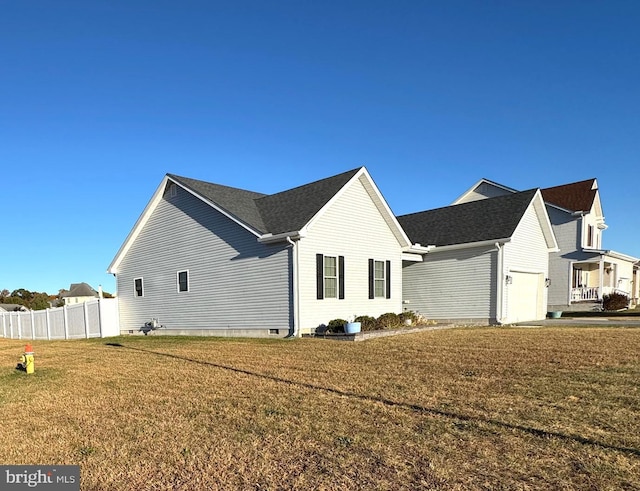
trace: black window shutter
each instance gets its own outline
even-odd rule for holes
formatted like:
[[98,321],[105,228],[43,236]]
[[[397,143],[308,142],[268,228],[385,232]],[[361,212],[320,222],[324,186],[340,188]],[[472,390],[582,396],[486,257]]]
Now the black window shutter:
[[316,271],[317,293],[317,299],[324,299],[324,280],[323,282],[324,274],[324,267],[323,254],[316,254]]
[[369,282],[368,280],[369,286],[369,299],[374,299],[375,295],[374,286],[374,262],[373,258],[368,260]]
[[339,291],[338,296],[339,299],[345,299],[345,286],[344,263],[344,256],[338,256],[338,287]]
[[386,298],[389,299],[391,298],[391,263],[388,259],[386,262]]

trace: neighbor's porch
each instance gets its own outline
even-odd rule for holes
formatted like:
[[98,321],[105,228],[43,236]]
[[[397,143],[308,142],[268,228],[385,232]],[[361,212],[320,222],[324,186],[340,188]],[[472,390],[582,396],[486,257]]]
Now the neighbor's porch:
[[631,297],[631,279],[620,276],[619,265],[616,263],[602,259],[589,261],[572,263],[572,270],[570,300],[571,303],[585,302],[598,302],[602,300],[603,295],[607,295],[615,292]]

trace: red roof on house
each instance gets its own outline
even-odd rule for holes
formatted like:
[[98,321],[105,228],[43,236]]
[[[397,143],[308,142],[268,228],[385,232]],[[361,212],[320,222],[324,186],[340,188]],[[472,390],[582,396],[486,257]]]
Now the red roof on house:
[[591,210],[597,191],[596,179],[588,179],[588,180],[547,188],[540,190],[545,201],[571,211],[587,211]]

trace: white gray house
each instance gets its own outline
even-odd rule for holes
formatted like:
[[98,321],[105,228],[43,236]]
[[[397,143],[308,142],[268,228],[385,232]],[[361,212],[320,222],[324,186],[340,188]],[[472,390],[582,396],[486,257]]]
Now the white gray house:
[[400,216],[398,220],[412,242],[430,246],[430,251],[420,261],[405,260],[403,267],[403,290],[407,308],[418,312],[432,319],[444,319],[475,323],[497,323],[504,324],[542,319],[546,317],[549,253],[558,249],[539,189],[526,191]]
[[[597,180],[590,179],[543,189],[541,191],[558,244],[559,250],[551,253],[549,274],[550,280],[548,310],[591,310],[599,306],[603,296],[613,292],[619,292],[629,297],[633,302],[637,302],[639,287],[638,258],[614,251],[602,248],[602,232],[607,229],[602,207]],[[486,179],[481,179],[457,199],[454,204],[465,203],[497,196],[512,194],[518,191]]]
[[402,311],[402,258],[425,251],[418,246],[413,247],[366,169],[363,167],[275,194],[268,195],[174,175],[166,175],[107,270],[116,276],[122,333],[135,333],[153,318],[162,326],[157,332],[211,335],[272,336],[299,335],[312,332],[332,319]]

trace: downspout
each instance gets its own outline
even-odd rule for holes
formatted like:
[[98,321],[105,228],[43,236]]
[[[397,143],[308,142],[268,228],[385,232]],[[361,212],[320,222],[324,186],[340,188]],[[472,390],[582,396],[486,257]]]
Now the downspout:
[[286,240],[292,247],[292,279],[293,285],[292,284],[293,293],[293,337],[301,337],[301,332],[299,326],[299,286],[298,273],[299,269],[298,264],[298,247],[296,247],[296,243],[287,235]]
[[496,241],[495,245],[497,249],[498,256],[497,265],[497,289],[496,316],[496,320],[498,324],[503,324],[502,308],[503,310],[503,284],[504,280],[503,275],[503,245]]

